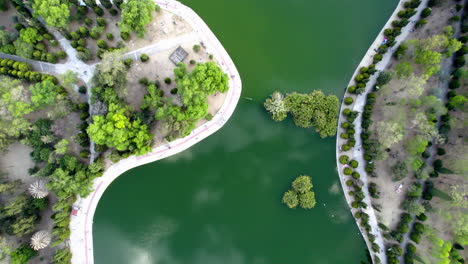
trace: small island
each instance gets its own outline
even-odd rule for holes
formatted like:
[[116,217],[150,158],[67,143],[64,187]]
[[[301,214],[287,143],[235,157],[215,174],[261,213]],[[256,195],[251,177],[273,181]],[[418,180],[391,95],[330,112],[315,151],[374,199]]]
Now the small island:
[[304,209],[310,209],[315,207],[316,202],[315,198],[315,194],[312,190],[313,185],[312,184],[311,177],[306,175],[301,175],[295,179],[292,183],[292,188],[283,194],[282,202],[292,209],[297,207],[298,205]]

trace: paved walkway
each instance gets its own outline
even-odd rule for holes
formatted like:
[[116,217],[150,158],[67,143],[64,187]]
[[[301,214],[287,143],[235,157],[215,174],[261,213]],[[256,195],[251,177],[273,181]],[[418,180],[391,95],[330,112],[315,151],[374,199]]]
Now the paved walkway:
[[[366,99],[367,95],[375,84],[379,74],[375,73],[370,79],[364,91],[361,95],[355,96],[353,105],[347,107],[343,102],[341,108],[349,108],[360,113],[354,122],[355,126],[355,133],[356,143],[354,148],[349,151],[340,151],[340,146],[344,144],[346,140],[340,138],[339,135],[346,131],[339,126],[346,119],[340,114],[338,123],[339,127],[337,133],[336,158],[338,171],[345,197],[353,215],[357,210],[350,206],[353,199],[348,193],[351,189],[344,183],[350,178],[343,174],[343,167],[338,160],[340,155],[348,155],[350,159],[354,159],[359,162],[359,166],[355,170],[361,175],[360,179],[364,184],[362,188],[365,195],[364,202],[368,205],[367,209],[361,210],[369,215],[369,224],[371,227],[371,232],[375,237],[375,243],[382,249],[375,254],[380,258],[382,264],[387,263],[385,252],[385,245],[382,233],[378,226],[378,222],[375,211],[372,206],[370,194],[368,192],[369,178],[364,168],[366,162],[363,157],[362,148],[362,140],[360,136],[362,130],[361,123],[363,109],[366,103]],[[405,1],[401,0],[394,12],[370,47],[362,60],[356,69],[348,85],[348,87],[355,83],[354,78],[358,74],[361,67],[366,67],[371,64],[376,50],[381,44],[384,38],[383,31],[387,28],[391,28],[391,21],[398,19],[397,13],[404,9],[403,4]],[[407,37],[414,27],[416,19],[419,18],[421,12],[427,5],[427,0],[423,0],[417,9],[417,13],[410,19],[410,23],[402,29],[401,34],[395,39],[396,43],[393,48],[386,53],[376,67],[379,72],[385,70],[391,60],[394,51]],[[372,252],[372,244],[368,239],[367,232],[358,225],[358,226],[370,252]]]
[[[71,250],[73,254],[72,263],[77,264],[90,264],[94,263],[93,254],[93,247],[92,228],[93,218],[98,202],[105,190],[119,175],[132,168],[177,154],[187,149],[215,132],[223,126],[233,113],[240,97],[242,84],[239,74],[233,62],[219,41],[199,16],[189,8],[174,0],[159,1],[155,1],[163,9],[178,15],[184,19],[194,28],[197,35],[204,43],[211,54],[213,54],[223,71],[228,73],[230,77],[229,85],[230,89],[222,106],[212,120],[197,128],[190,133],[187,137],[175,140],[165,145],[154,148],[151,152],[143,156],[132,156],[113,165],[105,171],[104,175],[94,181],[94,190],[87,198],[79,198],[75,204],[81,208],[80,213],[76,216],[72,217],[70,225],[71,232],[70,241]],[[149,53],[158,49],[157,45],[145,51]],[[172,44],[176,45],[176,41]]]

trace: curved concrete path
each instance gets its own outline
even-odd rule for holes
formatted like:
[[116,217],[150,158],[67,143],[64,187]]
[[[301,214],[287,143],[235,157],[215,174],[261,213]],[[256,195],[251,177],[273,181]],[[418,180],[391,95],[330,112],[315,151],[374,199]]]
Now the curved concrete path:
[[[343,174],[343,166],[338,160],[340,155],[346,155],[359,162],[359,166],[355,170],[361,175],[360,180],[364,183],[362,189],[365,195],[364,202],[368,205],[367,209],[361,210],[369,215],[369,224],[371,227],[371,232],[375,237],[375,243],[379,246],[381,250],[374,254],[380,258],[382,264],[387,263],[385,251],[385,245],[382,233],[378,226],[378,222],[375,211],[372,206],[371,199],[368,189],[369,183],[369,177],[364,168],[365,161],[361,150],[362,146],[362,140],[360,136],[362,130],[361,123],[363,109],[366,103],[366,99],[367,95],[375,84],[379,74],[375,73],[365,87],[365,91],[360,95],[354,96],[354,104],[349,106],[345,105],[342,101],[338,125],[336,149],[336,161],[340,180],[346,200],[353,215],[359,210],[350,207],[353,199],[348,193],[351,189],[344,183],[351,178]],[[381,44],[384,38],[383,31],[387,28],[391,28],[391,21],[398,19],[397,13],[404,9],[403,5],[406,1],[400,0],[399,4],[370,47],[352,76],[348,86],[355,85],[354,77],[358,74],[361,67],[365,67],[372,64],[373,57],[376,53],[375,51]],[[355,147],[348,151],[341,151],[339,147],[347,141],[340,138],[340,134],[346,131],[339,126],[345,119],[341,113],[344,108],[350,108],[351,110],[359,112],[359,114],[355,121],[355,134],[356,142]],[[383,57],[381,61],[376,64],[376,70],[381,71],[385,70],[392,58],[393,53],[398,46],[404,41],[413,29],[417,18],[419,18],[421,12],[427,5],[427,0],[422,0],[420,6],[416,9],[417,13],[410,19],[410,23],[402,29],[401,34],[395,39],[396,43]],[[372,244],[369,240],[366,231],[358,225],[361,233],[372,256],[374,255],[372,249]],[[345,93],[345,97],[350,95]]]
[[[229,85],[230,89],[222,106],[212,120],[197,128],[190,133],[187,137],[178,139],[167,144],[153,149],[151,152],[143,156],[132,156],[117,163],[108,168],[102,177],[96,179],[93,186],[94,190],[88,197],[78,199],[75,205],[80,207],[82,211],[77,215],[72,217],[70,225],[71,230],[70,243],[71,250],[73,254],[72,263],[77,264],[90,264],[94,263],[93,254],[93,244],[92,231],[93,217],[98,203],[106,188],[121,174],[132,168],[177,154],[187,149],[215,132],[223,126],[233,113],[240,97],[242,84],[239,74],[233,62],[221,44],[205,23],[193,10],[174,0],[161,1],[157,0],[155,2],[163,9],[178,15],[187,21],[197,33],[220,66],[230,77]],[[157,49],[155,46],[150,49]]]

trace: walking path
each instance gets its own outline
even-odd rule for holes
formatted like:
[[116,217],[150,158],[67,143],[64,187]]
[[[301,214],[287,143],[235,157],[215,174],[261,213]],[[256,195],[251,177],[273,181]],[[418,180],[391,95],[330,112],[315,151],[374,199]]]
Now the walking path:
[[[371,227],[371,232],[375,237],[375,243],[380,247],[381,251],[374,254],[380,258],[382,264],[387,263],[385,252],[385,245],[382,233],[378,226],[378,222],[375,211],[372,206],[371,198],[368,189],[369,181],[369,177],[364,169],[366,162],[363,157],[362,148],[362,140],[360,136],[362,130],[361,123],[363,109],[366,103],[366,99],[367,95],[375,84],[379,73],[372,75],[363,93],[355,98],[353,106],[346,106],[343,101],[340,109],[349,108],[360,113],[355,121],[355,134],[356,142],[355,147],[348,151],[341,151],[340,148],[346,141],[339,136],[344,130],[339,126],[344,120],[340,110],[339,122],[338,120],[339,127],[337,132],[336,155],[337,167],[341,184],[348,204],[353,215],[358,210],[352,208],[351,204],[353,200],[349,194],[350,188],[345,183],[348,178],[343,173],[343,165],[339,163],[339,156],[346,155],[351,159],[355,159],[359,162],[359,166],[355,169],[360,175],[360,179],[363,183],[362,189],[365,195],[364,201],[369,207],[361,210],[369,215],[369,224]],[[404,0],[400,0],[399,4],[370,47],[362,60],[356,69],[348,85],[348,87],[354,84],[354,77],[358,74],[361,67],[366,67],[372,63],[375,52],[382,43],[384,39],[383,31],[387,28],[391,28],[391,21],[398,19],[397,13],[403,9]],[[381,71],[385,70],[391,60],[394,51],[407,37],[414,27],[417,18],[419,18],[421,12],[427,5],[427,0],[422,0],[420,6],[416,9],[417,13],[410,19],[410,23],[402,29],[401,34],[395,39],[396,43],[393,48],[383,55],[382,59],[376,66],[376,70]],[[370,252],[372,252],[372,244],[369,240],[366,231],[357,224]]]
[[[143,156],[132,156],[117,163],[108,168],[102,177],[98,178],[94,181],[94,191],[87,197],[78,199],[75,205],[81,208],[80,213],[76,216],[72,216],[70,227],[71,231],[70,242],[70,247],[73,254],[72,263],[77,264],[90,264],[94,263],[93,254],[93,246],[92,229],[93,217],[99,200],[108,186],[120,175],[129,169],[174,155],[187,149],[215,132],[223,126],[233,113],[240,97],[242,84],[239,74],[234,64],[229,56],[215,36],[199,16],[189,8],[174,0],[161,1],[157,0],[155,1],[161,8],[178,15],[184,19],[194,28],[196,32],[220,66],[224,72],[228,73],[230,77],[229,84],[230,89],[222,106],[212,120],[197,128],[190,133],[187,137],[175,140],[165,145],[154,148],[151,152]],[[152,52],[159,48],[155,45],[144,52]]]

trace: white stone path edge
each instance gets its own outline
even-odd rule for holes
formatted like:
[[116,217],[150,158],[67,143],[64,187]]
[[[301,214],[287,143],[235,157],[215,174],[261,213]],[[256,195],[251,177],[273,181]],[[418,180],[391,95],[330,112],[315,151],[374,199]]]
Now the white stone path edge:
[[223,104],[212,120],[199,127],[194,130],[186,137],[171,142],[165,145],[154,148],[151,152],[143,156],[132,156],[118,162],[107,169],[102,177],[95,179],[93,186],[94,191],[90,195],[85,198],[79,198],[75,204],[81,208],[80,213],[76,216],[72,216],[70,226],[71,231],[70,242],[70,248],[73,255],[72,260],[72,264],[90,264],[94,263],[92,230],[93,218],[98,202],[106,189],[118,176],[135,167],[162,159],[179,153],[187,149],[215,132],[223,126],[233,113],[240,97],[242,85],[239,74],[233,62],[224,48],[202,19],[190,8],[174,0],[154,0],[161,8],[179,16],[189,23],[198,34],[202,40],[206,47],[208,52],[212,54],[224,72],[228,74],[230,78],[229,83],[230,88]]
[[[362,114],[366,101],[367,94],[369,93],[376,82],[379,73],[375,73],[367,84],[364,92],[354,98],[354,104],[349,106],[345,105],[342,101],[338,123],[337,139],[336,144],[336,158],[337,168],[340,180],[346,200],[353,216],[357,209],[350,207],[353,199],[348,193],[351,189],[346,185],[346,181],[351,178],[343,174],[343,166],[339,161],[339,156],[347,154],[350,158],[359,161],[359,166],[355,170],[361,175],[360,180],[364,183],[362,187],[365,197],[363,201],[368,205],[367,209],[361,210],[369,215],[369,224],[371,227],[371,232],[375,237],[375,243],[380,246],[381,251],[374,254],[380,258],[382,264],[386,264],[387,262],[385,251],[385,246],[382,232],[378,226],[378,222],[375,211],[372,206],[370,195],[368,189],[369,180],[367,173],[364,169],[366,162],[363,157],[362,146],[362,140],[360,139]],[[354,78],[358,74],[361,67],[366,67],[373,63],[373,56],[377,53],[373,50],[378,49],[384,38],[383,31],[387,28],[391,28],[391,21],[399,19],[397,13],[405,8],[403,6],[406,0],[400,0],[398,5],[371,45],[353,74],[347,88],[355,83]],[[341,152],[339,147],[346,141],[340,138],[340,133],[345,131],[340,126],[344,119],[341,111],[345,108],[350,108],[351,110],[359,112],[359,114],[355,121],[355,130],[356,146],[350,150]],[[402,29],[401,34],[396,37],[394,46],[385,54],[380,62],[376,64],[376,70],[381,71],[385,70],[391,60],[394,50],[406,39],[413,28],[423,9],[427,7],[428,0],[422,0],[418,8],[414,10],[418,12],[410,19],[410,23]],[[372,245],[368,238],[366,231],[359,226],[357,219],[355,219],[361,233],[372,256],[373,256]],[[345,96],[349,96],[345,91]]]

